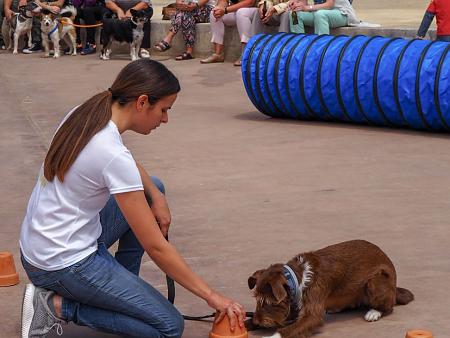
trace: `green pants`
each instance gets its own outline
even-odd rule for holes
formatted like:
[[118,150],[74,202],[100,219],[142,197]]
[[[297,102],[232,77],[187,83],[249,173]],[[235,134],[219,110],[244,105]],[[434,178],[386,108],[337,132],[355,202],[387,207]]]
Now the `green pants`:
[[291,32],[296,33],[305,33],[305,29],[304,26],[314,27],[314,32],[319,35],[326,34],[330,34],[330,28],[333,28],[347,26],[347,16],[343,15],[338,9],[333,9],[329,10],[320,10],[312,12],[306,12],[300,11],[296,12],[297,14],[298,23],[294,25],[293,22],[292,12],[290,18],[290,28]]

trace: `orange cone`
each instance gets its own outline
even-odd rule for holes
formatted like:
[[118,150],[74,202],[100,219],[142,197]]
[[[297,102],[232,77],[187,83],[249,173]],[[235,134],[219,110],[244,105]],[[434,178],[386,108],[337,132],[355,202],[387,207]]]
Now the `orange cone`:
[[19,283],[19,277],[17,273],[15,268],[14,259],[12,254],[8,252],[0,252],[0,286],[10,286],[15,285]]
[[433,336],[431,332],[430,331],[420,330],[411,330],[406,333],[406,338],[433,338]]
[[226,316],[218,323],[214,323],[212,329],[209,334],[209,338],[248,338],[248,334],[246,329],[239,326],[237,322],[236,326],[233,333],[230,328],[230,322],[228,316]]

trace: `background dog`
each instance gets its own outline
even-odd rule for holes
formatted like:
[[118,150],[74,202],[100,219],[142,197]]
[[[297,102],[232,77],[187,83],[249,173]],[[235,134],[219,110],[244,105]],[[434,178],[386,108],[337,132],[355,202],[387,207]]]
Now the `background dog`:
[[334,312],[359,307],[367,307],[368,311],[364,318],[368,321],[375,321],[392,312],[394,305],[405,305],[415,298],[410,291],[396,286],[396,272],[393,264],[386,254],[374,244],[361,240],[354,240],[326,247],[320,250],[299,254],[289,261],[286,265],[280,264],[275,264],[265,269],[256,271],[248,280],[249,289],[253,289],[257,304],[253,319],[247,323],[250,330],[256,327],[279,327],[278,332],[272,338],[302,338],[311,335],[324,321],[325,312]]
[[69,54],[72,55],[76,55],[76,32],[75,28],[72,24],[77,12],[74,6],[68,6],[63,8],[59,14],[54,14],[47,10],[41,10],[41,31],[42,41],[45,51],[45,57],[50,57],[50,52],[49,43],[52,42],[54,50],[54,58],[60,57],[60,40],[64,40],[70,49]]
[[[38,5],[33,2],[31,2],[26,5],[18,7],[19,13],[14,13],[9,23],[9,31],[7,35],[7,44],[9,50],[13,49],[13,54],[18,54],[19,38],[24,35],[28,34],[28,47],[31,47],[32,43],[31,31],[32,27],[33,13],[40,9]],[[11,44],[11,38],[14,41]]]
[[113,41],[126,42],[130,44],[130,55],[132,61],[139,59],[139,51],[144,35],[143,26],[149,20],[145,10],[138,10],[131,9],[130,11],[132,16],[131,19],[121,20],[114,18],[104,18],[103,23],[103,27],[101,36],[102,48],[100,58],[104,60],[110,60],[111,46]]

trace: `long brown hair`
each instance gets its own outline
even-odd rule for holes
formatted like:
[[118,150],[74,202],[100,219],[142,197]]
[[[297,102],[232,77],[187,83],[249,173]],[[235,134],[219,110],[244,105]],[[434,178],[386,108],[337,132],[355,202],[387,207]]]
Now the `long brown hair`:
[[141,59],[130,63],[121,70],[111,87],[106,91],[96,94],[74,110],[57,131],[52,141],[44,162],[44,177],[51,182],[55,176],[63,183],[65,175],[80,153],[94,135],[104,128],[112,117],[112,102],[118,102],[121,106],[136,99],[141,95],[147,95],[150,103],[153,104],[163,97],[180,92],[180,86],[177,78],[161,63],[148,59]]

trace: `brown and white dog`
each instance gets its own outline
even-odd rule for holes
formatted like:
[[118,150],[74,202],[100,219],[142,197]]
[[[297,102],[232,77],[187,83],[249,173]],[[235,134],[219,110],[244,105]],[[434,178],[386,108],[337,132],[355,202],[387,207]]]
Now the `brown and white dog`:
[[41,10],[41,31],[42,41],[45,51],[45,57],[50,57],[50,52],[49,43],[52,42],[54,49],[54,58],[58,58],[60,55],[60,40],[64,39],[70,49],[69,54],[72,55],[76,55],[76,32],[75,28],[72,24],[77,12],[76,8],[72,6],[68,6],[63,8],[59,14],[55,14],[47,10]]
[[409,290],[397,287],[396,282],[396,271],[393,264],[386,254],[378,246],[363,240],[353,240],[333,245],[316,251],[302,253],[294,257],[286,264],[273,264],[266,269],[258,270],[248,279],[248,288],[253,289],[257,304],[253,319],[247,323],[249,330],[258,327],[271,328],[275,327],[279,329],[271,338],[301,338],[310,336],[324,321],[324,317],[327,312],[338,312],[342,310],[360,307],[365,307],[369,309],[364,317],[366,321],[377,321],[383,315],[390,314],[393,310],[394,305],[405,305],[415,298]]

